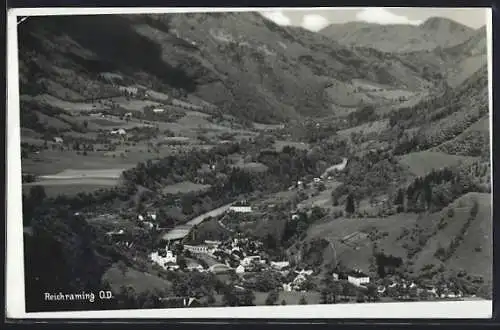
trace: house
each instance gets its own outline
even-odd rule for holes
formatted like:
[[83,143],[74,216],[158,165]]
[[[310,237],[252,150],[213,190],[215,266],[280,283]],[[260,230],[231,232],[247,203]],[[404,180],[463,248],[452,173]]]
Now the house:
[[166,249],[165,253],[160,253],[157,251],[150,254],[150,259],[154,262],[160,265],[161,267],[166,268],[171,267],[177,263],[177,258],[174,254],[173,251],[167,250]]
[[110,133],[110,134],[115,135],[126,135],[126,131],[122,128],[114,130],[113,129]]
[[382,285],[381,285],[377,287],[377,291],[380,295],[381,294],[385,293],[386,289],[386,287]]
[[289,267],[290,265],[291,264],[287,261],[282,261],[278,262],[272,262],[270,263],[271,267],[275,269],[280,270],[280,271],[285,269]]
[[123,229],[118,230],[120,231],[115,231],[107,232],[106,235],[111,236],[120,235],[124,235],[125,233]]
[[154,111],[152,112],[157,113],[163,113],[165,110],[161,108],[157,108],[152,110]]
[[298,273],[300,275],[306,276],[310,276],[312,275],[314,271],[312,270],[299,270],[301,271],[296,271],[296,273]]
[[241,274],[245,272],[245,268],[244,266],[240,264],[236,269],[235,271],[237,274]]
[[241,262],[241,265],[245,266],[249,266],[253,263],[265,263],[265,261],[260,258],[262,257],[258,256],[247,256],[249,257],[245,257]]
[[291,285],[292,289],[298,291],[296,290],[300,290],[301,286],[305,283],[307,279],[305,275],[304,274],[300,274],[295,277],[296,278],[292,281]]
[[338,281],[339,279],[339,274],[334,272],[332,274],[334,280]]
[[370,278],[366,275],[363,274],[359,272],[351,273],[353,274],[348,274],[348,282],[351,283],[356,286],[363,286],[361,285],[366,284],[370,283]]
[[194,270],[198,271],[203,272],[204,270],[203,266],[202,266],[198,264],[194,265],[191,265],[187,267],[189,271],[190,270]]
[[288,284],[283,284],[282,287],[283,287],[283,291],[287,292],[291,292],[292,291],[292,287],[291,283],[286,283]]
[[140,221],[144,221],[144,217],[142,215],[138,215],[138,220]]
[[294,220],[298,220],[299,219],[299,215],[297,214],[292,214],[291,219]]
[[58,144],[62,144],[63,143],[63,139],[60,137],[54,137],[54,142]]
[[313,179],[314,183],[318,183],[322,181],[321,180],[320,178],[315,178]]
[[252,210],[251,206],[230,206],[229,211],[231,211],[237,213],[251,213],[252,211]]
[[193,253],[208,253],[214,250],[213,249],[213,248],[206,245],[194,245],[196,246],[190,245],[184,245],[184,249],[185,249]]
[[124,117],[125,118],[132,118],[133,114],[130,112],[129,112],[125,114]]

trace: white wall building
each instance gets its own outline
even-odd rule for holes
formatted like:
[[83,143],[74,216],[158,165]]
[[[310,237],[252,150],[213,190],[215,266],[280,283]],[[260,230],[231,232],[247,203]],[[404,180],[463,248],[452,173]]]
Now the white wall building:
[[348,275],[348,282],[353,284],[357,286],[360,286],[364,284],[368,284],[370,282],[370,278],[368,276],[352,275]]
[[272,262],[274,261],[270,262],[271,267],[278,270],[282,270],[290,266],[290,263],[288,261]]
[[237,274],[241,274],[245,272],[245,270],[244,266],[240,264],[235,270],[235,271]]
[[263,260],[261,260],[260,256],[247,256],[249,257],[245,257],[241,262],[241,265],[245,266],[243,267],[250,266],[252,262],[255,262],[262,263]]
[[230,211],[238,213],[251,213],[252,211],[252,210],[251,206],[232,206],[229,208],[229,212]]
[[167,263],[177,263],[177,258],[172,251],[168,250],[166,252],[166,256],[161,256],[157,251],[150,254],[150,259],[154,262],[160,265],[161,267],[166,268],[168,267]]
[[208,246],[209,245],[194,245],[196,246],[190,245],[184,245],[184,249],[185,249],[193,253],[209,253],[213,252],[213,248]]

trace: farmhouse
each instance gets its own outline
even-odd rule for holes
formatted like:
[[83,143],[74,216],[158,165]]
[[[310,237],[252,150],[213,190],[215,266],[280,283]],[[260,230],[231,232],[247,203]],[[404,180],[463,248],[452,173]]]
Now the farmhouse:
[[60,144],[64,143],[63,142],[63,139],[60,137],[54,137],[54,142]]
[[152,110],[154,111],[152,112],[157,113],[163,113],[165,110],[161,108],[157,108]]

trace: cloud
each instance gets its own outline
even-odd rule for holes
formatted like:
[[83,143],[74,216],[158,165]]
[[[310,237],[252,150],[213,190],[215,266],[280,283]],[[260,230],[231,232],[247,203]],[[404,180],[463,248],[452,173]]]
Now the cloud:
[[304,15],[302,21],[301,26],[306,29],[317,32],[331,23],[323,16],[316,14],[306,14],[308,15]]
[[266,12],[261,12],[262,15],[268,19],[279,25],[283,26],[290,25],[292,20],[281,11],[268,11]]
[[402,15],[398,15],[393,13],[387,9],[378,7],[379,8],[368,8],[364,9],[357,14],[356,17],[359,20],[371,23],[384,24],[403,24],[418,25],[423,21],[415,20],[411,20],[407,17]]

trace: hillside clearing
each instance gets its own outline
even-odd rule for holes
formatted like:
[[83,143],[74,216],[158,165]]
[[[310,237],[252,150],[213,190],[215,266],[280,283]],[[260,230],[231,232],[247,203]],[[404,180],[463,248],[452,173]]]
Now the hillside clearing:
[[428,151],[422,151],[420,152],[415,152],[399,157],[400,164],[406,167],[414,174],[418,176],[423,176],[429,173],[433,170],[441,169],[447,167],[453,167],[465,162],[472,162],[479,159],[478,157],[473,157],[453,155],[440,152]]
[[207,190],[212,186],[208,185],[194,183],[190,181],[184,181],[182,182],[166,186],[161,190],[165,194],[180,194],[195,193]]
[[122,286],[126,287],[130,286],[134,289],[136,293],[148,292],[156,289],[162,292],[171,287],[171,283],[163,279],[153,275],[135,270],[131,268],[127,268],[124,273],[115,264],[105,272],[102,279],[110,284],[112,290],[115,294],[120,292]]

